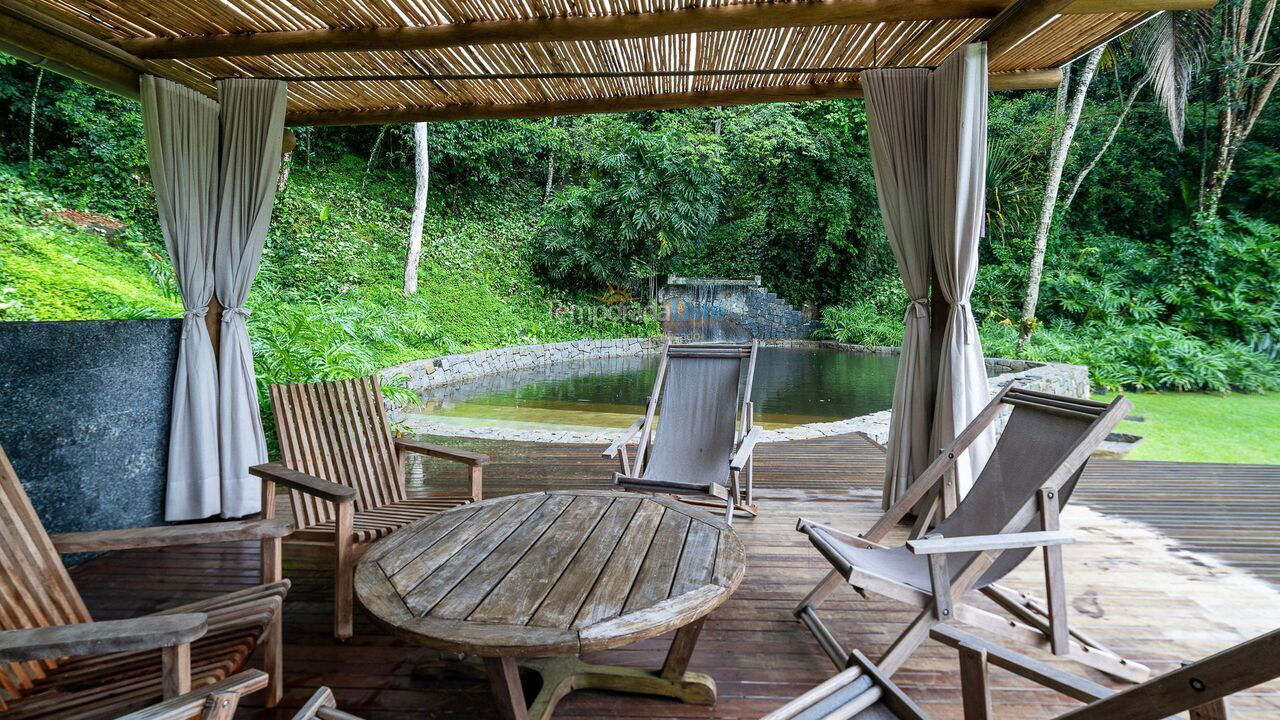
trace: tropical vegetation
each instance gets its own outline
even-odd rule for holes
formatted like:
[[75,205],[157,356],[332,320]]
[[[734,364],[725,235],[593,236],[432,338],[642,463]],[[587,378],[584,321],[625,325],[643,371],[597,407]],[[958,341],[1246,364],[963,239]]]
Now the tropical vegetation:
[[[419,127],[295,128],[261,274],[254,289],[251,329],[263,378],[292,379],[343,375],[446,352],[539,341],[655,333],[656,323],[608,313],[558,312],[560,308],[647,298],[666,275],[760,277],[792,304],[822,315],[824,337],[870,344],[899,343],[906,299],[880,222],[861,100],[521,120],[436,123]],[[1213,10],[1168,14],[1072,65],[1062,90],[994,94],[991,99],[987,224],[973,306],[988,354],[1089,364],[1096,386],[1142,390],[1280,390],[1280,111],[1268,99],[1280,75],[1275,2],[1226,1]],[[179,311],[153,209],[137,105],[4,57],[0,69],[0,320],[173,316]]]

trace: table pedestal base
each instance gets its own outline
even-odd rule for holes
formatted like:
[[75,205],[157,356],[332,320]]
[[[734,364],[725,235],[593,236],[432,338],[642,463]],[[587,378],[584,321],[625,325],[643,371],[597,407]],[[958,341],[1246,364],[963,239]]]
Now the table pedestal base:
[[[688,704],[713,705],[717,698],[716,682],[707,674],[687,672],[688,663],[704,620],[700,619],[678,630],[662,669],[658,671],[629,667],[585,663],[576,657],[543,658],[518,660],[510,657],[487,657],[483,659],[494,699],[503,720],[545,720],[551,716],[558,702],[571,692],[578,690],[601,690],[672,698]],[[527,706],[519,673],[521,668],[538,673],[542,681],[541,689],[531,705]]]

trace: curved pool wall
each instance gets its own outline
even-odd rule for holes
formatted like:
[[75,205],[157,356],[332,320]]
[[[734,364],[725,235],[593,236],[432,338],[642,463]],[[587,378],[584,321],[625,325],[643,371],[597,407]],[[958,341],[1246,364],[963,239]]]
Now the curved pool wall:
[[[408,387],[421,395],[443,389],[450,385],[523,369],[577,360],[619,357],[659,352],[668,338],[655,337],[606,340],[588,340],[497,349],[414,361],[383,370],[380,374],[383,378],[400,376],[406,379]],[[1087,367],[1074,365],[987,358],[989,391],[993,395],[1014,380],[1026,388],[1087,399],[1090,392]],[[544,442],[610,443],[619,431],[592,432],[455,425],[431,422],[429,418],[392,409],[391,419],[416,433],[436,435]],[[860,431],[877,442],[887,442],[890,409],[870,414],[831,422],[813,423],[765,431],[762,441],[805,439]],[[818,347],[865,353],[898,354],[898,347],[852,345],[825,341],[777,339],[761,341],[761,345],[804,348]]]

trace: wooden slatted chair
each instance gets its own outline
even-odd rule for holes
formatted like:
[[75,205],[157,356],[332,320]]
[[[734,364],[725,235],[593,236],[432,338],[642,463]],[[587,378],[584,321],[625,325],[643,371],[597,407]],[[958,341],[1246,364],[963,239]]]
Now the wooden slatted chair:
[[[1163,720],[1187,711],[1190,720],[1229,720],[1228,696],[1280,677],[1280,630],[1275,630],[1183,667],[1119,692],[1016,653],[948,625],[937,625],[929,632],[932,638],[959,651],[964,720],[995,720],[1002,716],[993,710],[988,673],[989,666],[999,667],[1087,704],[1057,716],[1054,720]],[[771,713],[761,720],[930,720],[882,671],[855,650],[849,668]]]
[[271,519],[47,535],[5,452],[0,447],[0,716],[8,720],[113,718],[140,707],[227,679],[243,667],[259,642],[265,641],[266,664],[270,677],[267,702],[273,707],[282,694],[280,612],[290,582],[280,579],[278,563],[264,562],[262,585],[184,605],[131,620],[94,622],[58,554],[255,539],[264,542],[264,559],[278,557],[280,538],[290,532],[290,523]]
[[[816,612],[822,602],[841,585],[848,584],[860,593],[871,592],[918,607],[920,612],[877,664],[891,676],[923,641],[934,624],[954,621],[980,627],[1030,645],[1039,646],[1122,679],[1140,683],[1150,672],[1145,666],[1122,657],[1067,624],[1067,600],[1061,547],[1073,539],[1059,528],[1059,510],[1068,501],[1091,453],[1126,414],[1131,404],[1121,396],[1107,404],[1021,389],[1010,383],[956,438],[867,533],[857,536],[801,518],[797,527],[832,566],[832,570],[802,601],[794,612],[836,665],[842,668],[849,656]],[[1010,408],[1011,412],[994,451],[966,497],[956,506],[949,470],[973,440]],[[1047,602],[1003,588],[997,583],[1038,548],[1044,553]],[[910,540],[897,548],[880,545],[889,532],[921,503],[934,509],[922,514]],[[1008,619],[973,604],[966,594],[977,590],[1011,615]],[[955,507],[927,536],[928,518],[938,509],[946,510]]]
[[[735,508],[756,516],[757,509],[753,498],[753,450],[764,429],[753,425],[753,405],[750,399],[758,344],[754,341],[748,345],[708,343],[668,345],[664,351],[644,414],[602,453],[603,458],[618,458],[622,471],[614,474],[614,482],[626,489],[675,495],[692,502],[725,503],[726,521],[731,523]],[[634,463],[629,462],[627,444],[639,436]]]
[[[334,637],[343,641],[353,633],[353,574],[357,559],[371,543],[423,516],[482,499],[482,468],[489,456],[392,436],[376,375],[352,380],[269,386],[282,461],[252,467],[250,473],[262,479],[264,497],[273,497],[276,483],[289,488],[297,531],[288,539],[290,548],[316,551],[325,556],[332,555],[335,569]],[[470,493],[408,498],[405,480],[405,458],[410,452],[463,463],[469,467]]]

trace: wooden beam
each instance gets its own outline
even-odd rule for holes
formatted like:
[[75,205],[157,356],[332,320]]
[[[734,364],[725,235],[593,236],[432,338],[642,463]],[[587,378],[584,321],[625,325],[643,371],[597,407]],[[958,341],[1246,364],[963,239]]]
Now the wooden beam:
[[995,59],[1021,42],[1034,33],[1052,18],[1061,13],[1072,4],[1071,0],[1017,0],[1007,7],[975,34],[972,41],[986,41],[989,61]]
[[82,34],[60,26],[53,20],[42,20],[38,14],[6,0],[0,3],[0,48],[11,52],[24,61],[44,67],[54,72],[89,83],[115,93],[136,99],[139,95],[139,80],[141,67],[131,66],[120,50]]
[[[1007,0],[805,0],[781,3],[747,3],[625,15],[484,21],[422,27],[383,27],[341,28],[122,39],[118,46],[140,58],[161,59],[275,55],[296,53],[416,50],[511,43],[593,41],[652,37],[684,33],[906,21],[994,18],[1013,7]],[[1075,14],[1157,11],[1211,7],[1215,0],[1058,0],[1064,7],[1054,11]]]
[[[293,126],[320,126],[452,121],[457,120],[526,118],[566,115],[631,112],[701,107],[794,102],[862,97],[861,83],[854,81],[739,89],[580,99],[532,103],[395,108],[375,110],[294,111],[287,115],[286,124]],[[990,74],[989,89],[993,91],[1054,88],[1061,82],[1062,74],[1058,68]]]

